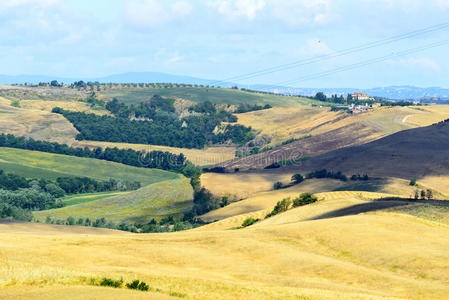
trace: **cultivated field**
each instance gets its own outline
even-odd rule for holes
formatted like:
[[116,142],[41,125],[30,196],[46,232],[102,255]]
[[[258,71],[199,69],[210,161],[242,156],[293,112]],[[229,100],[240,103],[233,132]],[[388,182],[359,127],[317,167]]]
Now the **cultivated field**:
[[13,134],[19,136],[24,136],[42,140],[50,140],[65,143],[73,140],[78,132],[77,131],[70,122],[60,115],[50,113],[46,111],[34,110],[18,108],[13,107],[0,101],[0,132]]
[[[15,299],[28,296],[37,299],[59,299],[72,292],[87,297],[125,298],[129,295],[125,289],[90,287],[91,278],[100,279],[104,276],[127,281],[138,279],[146,281],[152,289],[151,293],[141,295],[158,298],[174,296],[190,299],[402,299],[444,299],[449,293],[449,282],[447,242],[449,231],[446,225],[395,211],[376,211],[379,205],[373,204],[367,195],[356,192],[352,194],[323,194],[325,199],[314,204],[290,210],[245,229],[192,231],[164,234],[134,234],[97,229],[36,224],[8,223],[0,225],[1,262],[0,267],[0,294],[2,298]],[[366,203],[372,210],[356,215],[352,213],[335,218],[325,216],[341,209]]]
[[60,199],[64,204],[65,206],[69,206],[99,200],[112,197],[112,196],[123,195],[128,193],[130,192],[100,192],[96,193],[88,193],[72,195],[64,197]]
[[233,89],[190,87],[169,88],[133,88],[111,89],[101,92],[106,96],[110,98],[115,98],[127,104],[139,104],[140,102],[147,101],[156,95],[179,98],[195,102],[199,102],[210,101],[217,104],[230,104],[234,105],[243,103],[250,104],[269,104],[273,106],[283,106],[321,104],[321,102],[304,98],[264,94],[260,93],[248,92]]
[[19,149],[5,148],[0,148],[0,168],[7,172],[30,178],[40,178],[55,179],[58,177],[68,177],[73,176],[90,177],[99,180],[107,180],[110,178],[132,182],[139,181],[143,186],[162,181],[178,179],[183,175],[156,169],[138,168],[117,163],[94,159],[39,152]]
[[200,166],[220,163],[234,158],[236,149],[235,147],[210,147],[203,149],[192,149],[163,146],[137,144],[119,143],[103,142],[93,141],[74,141],[70,144],[75,147],[84,147],[86,146],[90,148],[102,147],[103,149],[107,147],[116,147],[120,149],[132,149],[138,151],[165,151],[176,154],[184,153],[188,160],[195,164]]
[[167,215],[180,216],[192,206],[193,192],[188,179],[183,178],[172,180],[168,180],[152,184],[135,191],[115,196],[111,196],[96,200],[68,206],[62,208],[35,212],[33,214],[36,219],[43,221],[49,216],[54,219],[64,220],[71,216],[77,220],[79,218],[85,218],[96,219],[104,217],[107,221],[111,221],[117,223],[123,222],[136,223],[145,223],[151,221],[152,218],[159,219]]

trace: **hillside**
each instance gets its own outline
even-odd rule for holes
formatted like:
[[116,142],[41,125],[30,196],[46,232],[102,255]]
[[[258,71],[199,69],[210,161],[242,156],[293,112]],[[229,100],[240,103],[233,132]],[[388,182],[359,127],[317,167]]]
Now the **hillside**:
[[199,103],[209,101],[215,104],[230,104],[235,105],[244,103],[253,105],[256,104],[262,105],[269,104],[273,106],[282,106],[303,105],[320,104],[319,101],[312,100],[299,97],[295,97],[267,94],[254,92],[250,92],[234,89],[195,87],[160,87],[158,88],[119,88],[107,89],[101,93],[110,98],[116,98],[120,101],[127,104],[137,104],[150,99],[155,95],[179,98]]
[[[365,144],[341,149],[324,154],[303,162],[301,166],[294,166],[286,167],[284,171],[300,170],[304,172],[308,170],[315,170],[325,168],[329,170],[338,170],[348,174],[367,173],[372,176],[385,177],[394,177],[406,179],[416,178],[420,182],[438,190],[449,192],[449,184],[441,184],[449,175],[449,154],[447,150],[449,146],[449,122],[424,127],[405,130],[372,142]],[[439,182],[431,181],[435,177],[439,178]]]
[[158,220],[163,217],[171,215],[174,216],[180,216],[192,206],[193,192],[188,179],[184,178],[169,180],[148,185],[136,191],[131,192],[116,196],[112,196],[96,200],[68,206],[62,208],[35,212],[33,214],[36,219],[43,221],[49,216],[55,220],[64,220],[71,216],[77,220],[80,218],[98,219],[104,217],[107,221],[111,221],[115,223],[125,222],[133,224],[136,223],[147,223],[154,218]]
[[385,210],[310,220],[311,218],[363,203],[370,204],[370,199],[340,194],[344,197],[326,197],[325,201],[290,210],[246,229],[232,230],[191,231],[166,234],[134,234],[96,229],[35,224],[11,223],[0,224],[0,237],[2,252],[0,268],[0,296],[7,299],[32,297],[36,299],[59,299],[64,293],[75,291],[81,295],[114,298],[125,297],[126,289],[90,287],[90,278],[99,279],[103,277],[143,280],[150,284],[152,293],[143,295],[150,297],[177,295],[184,298],[219,299],[261,299],[266,298],[299,299],[388,299],[421,298],[444,299],[449,292],[447,271],[449,256],[447,249],[449,232],[444,224],[411,215],[405,212]]
[[163,181],[170,180],[179,179],[181,175],[174,173],[156,169],[138,168],[108,161],[55,154],[18,149],[6,148],[0,148],[0,168],[7,172],[30,178],[40,178],[55,179],[58,177],[79,176],[84,177],[90,177],[99,180],[107,180],[110,178],[133,182],[138,181],[143,186]]
[[223,167],[232,172],[238,167],[241,171],[253,169],[261,169],[275,162],[300,159],[299,164],[302,160],[342,148],[364,144],[403,130],[432,124],[443,120],[449,117],[449,111],[445,105],[440,107],[384,107],[356,115],[351,115],[341,112],[332,112],[327,108],[308,107],[288,108],[274,108],[264,111],[252,112],[239,115],[239,123],[246,125],[253,124],[253,128],[272,138],[275,144],[287,138],[299,138],[298,141],[276,147],[271,150],[247,157],[237,158],[230,161],[217,164],[217,166]]

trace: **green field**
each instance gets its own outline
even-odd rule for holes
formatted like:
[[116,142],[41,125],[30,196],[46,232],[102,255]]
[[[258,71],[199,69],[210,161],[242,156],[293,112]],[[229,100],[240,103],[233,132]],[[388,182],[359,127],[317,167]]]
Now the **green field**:
[[103,217],[110,221],[116,222],[143,223],[148,222],[153,218],[158,219],[170,215],[179,215],[191,208],[193,195],[193,191],[188,179],[183,178],[173,180],[165,181],[146,186],[136,191],[116,196],[108,197],[102,199],[45,211],[33,212],[34,216],[37,220],[44,221],[48,215],[54,219],[64,220],[68,217],[97,219]]
[[216,104],[240,104],[244,103],[251,104],[269,104],[273,106],[307,105],[316,104],[321,105],[324,103],[304,98],[265,94],[252,92],[247,92],[233,89],[211,88],[179,87],[181,88],[155,88],[133,89],[107,90],[101,93],[111,98],[117,98],[118,100],[127,104],[137,104],[143,101],[149,100],[154,95],[176,97],[195,102],[203,102],[208,100]]
[[88,158],[84,158],[26,150],[9,148],[0,148],[0,168],[8,173],[12,173],[29,178],[38,178],[55,179],[58,177],[66,177],[75,176],[88,177],[100,180],[107,180],[110,178],[133,182],[138,181],[143,186],[162,181],[182,178],[182,175],[161,170],[141,168],[134,167],[112,162]]
[[90,202],[107,198],[128,193],[129,192],[101,192],[97,193],[90,193],[71,195],[60,199],[64,204],[64,206],[68,206],[80,204]]

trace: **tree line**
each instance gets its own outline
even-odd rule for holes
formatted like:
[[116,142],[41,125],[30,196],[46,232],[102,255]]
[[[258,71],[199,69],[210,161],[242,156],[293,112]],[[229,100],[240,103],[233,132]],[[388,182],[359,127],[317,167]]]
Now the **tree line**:
[[159,169],[181,173],[188,177],[190,177],[201,172],[198,168],[188,161],[182,153],[178,155],[172,153],[159,151],[143,152],[139,152],[132,149],[105,148],[104,150],[100,147],[91,150],[87,147],[83,148],[76,148],[70,147],[66,144],[62,144],[54,142],[40,141],[29,138],[19,137],[9,134],[1,134],[0,135],[0,147],[6,147],[45,152],[73,156],[98,159],[115,162],[137,167],[152,168]]

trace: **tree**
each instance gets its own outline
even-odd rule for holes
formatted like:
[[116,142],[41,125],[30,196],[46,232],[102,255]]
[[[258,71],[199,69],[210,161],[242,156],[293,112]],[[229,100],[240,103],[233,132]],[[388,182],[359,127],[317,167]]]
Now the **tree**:
[[412,180],[411,178],[409,185],[412,186],[416,186],[416,180],[414,177]]
[[304,181],[304,177],[300,174],[294,174],[291,179],[291,181],[292,181],[296,184],[298,184]]
[[322,92],[318,92],[315,96],[314,98],[319,101],[323,101],[323,102],[327,101],[327,99],[326,95]]
[[427,188],[426,195],[426,196],[428,200],[432,200],[433,198],[433,194],[432,190],[428,189]]
[[276,182],[274,185],[274,189],[277,190],[278,190],[283,188],[283,183],[281,182]]
[[293,202],[293,207],[296,207],[306,205],[318,201],[318,198],[313,194],[309,192],[305,192],[307,193],[302,193],[299,197],[294,199]]
[[414,192],[414,199],[417,200],[419,199],[419,190],[416,189]]
[[426,198],[426,192],[423,190],[422,189],[420,193],[421,199],[425,200]]

